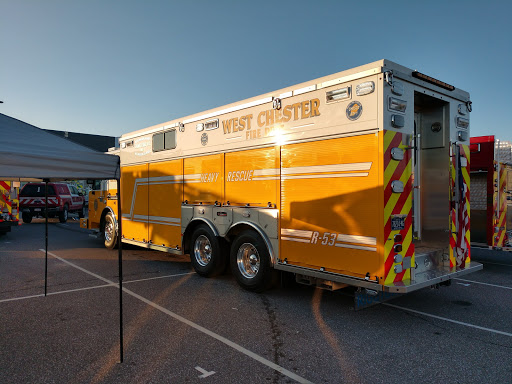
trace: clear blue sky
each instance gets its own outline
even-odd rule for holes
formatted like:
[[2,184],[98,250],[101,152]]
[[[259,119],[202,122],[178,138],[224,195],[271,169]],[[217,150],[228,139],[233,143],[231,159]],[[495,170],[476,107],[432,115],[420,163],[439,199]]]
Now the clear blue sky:
[[117,136],[129,132],[385,58],[422,72],[470,92],[473,105],[471,120],[471,136],[494,134],[503,140],[512,140],[512,127],[509,113],[512,109],[512,20],[512,2],[508,1],[314,1],[241,1],[74,0],[0,0],[0,101],[0,112],[42,128]]

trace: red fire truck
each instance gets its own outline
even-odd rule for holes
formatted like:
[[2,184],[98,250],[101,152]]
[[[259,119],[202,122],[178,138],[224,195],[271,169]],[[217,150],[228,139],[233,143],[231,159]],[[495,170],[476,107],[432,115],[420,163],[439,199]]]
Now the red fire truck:
[[492,136],[470,137],[471,167],[470,175],[471,195],[471,241],[472,245],[488,247],[492,249],[512,250],[510,242],[512,238],[512,143],[508,141],[501,141]]

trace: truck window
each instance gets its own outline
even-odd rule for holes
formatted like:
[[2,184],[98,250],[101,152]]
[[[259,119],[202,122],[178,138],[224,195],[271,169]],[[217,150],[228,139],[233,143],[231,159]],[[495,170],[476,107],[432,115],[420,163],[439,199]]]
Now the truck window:
[[[20,196],[35,197],[44,197],[45,195],[45,185],[43,184],[39,184],[35,185],[28,184],[27,183],[20,193]],[[55,190],[53,186],[52,185],[48,185],[48,195],[56,195]]]
[[153,135],[153,152],[163,151],[164,150],[168,150],[176,148],[176,130],[171,130],[166,132],[158,133]]

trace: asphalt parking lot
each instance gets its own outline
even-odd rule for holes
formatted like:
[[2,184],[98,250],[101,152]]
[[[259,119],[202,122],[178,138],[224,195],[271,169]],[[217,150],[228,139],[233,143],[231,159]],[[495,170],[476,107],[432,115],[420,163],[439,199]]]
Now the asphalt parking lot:
[[194,274],[188,259],[132,247],[124,248],[124,362],[119,364],[119,301],[117,252],[104,249],[100,240],[93,238],[74,221],[62,224],[49,220],[48,296],[44,297],[44,220],[37,219],[0,238],[0,383],[286,383],[301,382],[324,383],[512,383],[512,253],[472,249],[473,258],[485,264],[483,270],[453,281],[451,286],[438,289],[424,289],[360,311],[353,311],[353,300],[341,291],[331,292],[289,284],[258,295],[242,290],[229,274],[216,279],[206,279]]

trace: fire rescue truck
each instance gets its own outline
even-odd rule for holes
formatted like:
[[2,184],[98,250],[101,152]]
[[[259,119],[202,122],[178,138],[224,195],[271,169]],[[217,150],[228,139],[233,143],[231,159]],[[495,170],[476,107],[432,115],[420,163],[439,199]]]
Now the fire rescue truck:
[[99,195],[108,205],[93,219],[82,223],[83,227],[96,228],[105,233],[105,246],[113,247],[118,220],[122,220],[122,242],[176,254],[189,254],[195,271],[200,275],[210,277],[221,273],[229,266],[238,283],[247,290],[262,291],[272,285],[279,271],[293,273],[298,282],[329,289],[356,286],[356,305],[360,306],[425,287],[449,283],[453,277],[479,270],[483,266],[470,260],[469,173],[469,116],[471,105],[469,94],[445,82],[386,60],[373,63],[123,135],[120,139],[122,219],[109,205],[108,192]]
[[0,181],[0,236],[11,231],[11,226],[17,226],[19,222],[19,201],[18,196],[20,183],[11,181]]
[[512,250],[510,243],[512,232],[512,143],[507,141],[501,141],[492,136],[482,136],[470,138],[470,150],[472,159],[470,176],[471,180],[472,222],[472,237],[474,245],[487,247],[500,250]]

